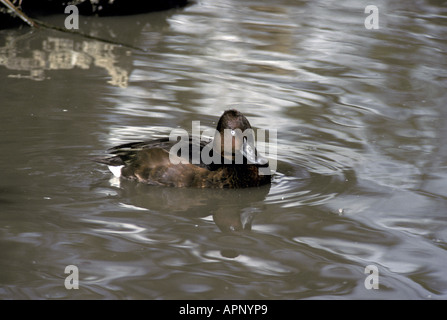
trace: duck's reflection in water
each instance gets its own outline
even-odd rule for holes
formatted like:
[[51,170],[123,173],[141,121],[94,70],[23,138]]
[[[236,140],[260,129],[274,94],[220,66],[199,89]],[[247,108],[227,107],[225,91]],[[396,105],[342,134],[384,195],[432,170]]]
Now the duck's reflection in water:
[[[175,213],[190,217],[206,217],[212,215],[214,221],[222,232],[237,232],[245,230],[250,230],[255,214],[261,211],[266,197],[270,190],[270,185],[255,188],[233,189],[214,189],[180,188],[151,186],[122,179],[119,182],[120,196],[127,197],[130,205],[148,209],[152,211]],[[114,187],[117,187],[117,180],[112,179]]]
[[[211,216],[220,231],[224,233],[237,235],[250,230],[257,214],[260,213],[265,205],[264,201],[270,190],[270,185],[252,188],[236,189],[211,189],[179,188],[152,186],[114,178],[110,180],[112,187],[117,188],[119,185],[118,192],[121,199],[130,205],[156,212],[164,212],[177,215],[188,218],[203,218]],[[232,258],[239,256],[235,247],[235,251],[226,249],[221,251],[222,256]]]

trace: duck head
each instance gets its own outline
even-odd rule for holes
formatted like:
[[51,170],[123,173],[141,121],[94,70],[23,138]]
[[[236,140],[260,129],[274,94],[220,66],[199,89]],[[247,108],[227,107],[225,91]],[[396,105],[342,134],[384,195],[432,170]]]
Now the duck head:
[[214,151],[220,153],[222,157],[236,164],[246,163],[261,166],[268,166],[268,160],[257,152],[255,145],[255,138],[253,130],[248,120],[242,113],[234,109],[226,110],[218,121],[213,146]]

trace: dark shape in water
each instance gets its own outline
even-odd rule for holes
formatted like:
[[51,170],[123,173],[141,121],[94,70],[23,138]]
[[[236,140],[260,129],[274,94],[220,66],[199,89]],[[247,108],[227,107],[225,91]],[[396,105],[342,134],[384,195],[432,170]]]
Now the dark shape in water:
[[[271,183],[271,174],[261,174],[266,172],[270,173],[267,159],[258,154],[253,143],[255,139],[249,139],[245,136],[236,132],[244,132],[252,127],[243,114],[233,109],[224,112],[217,124],[216,136],[212,143],[211,153],[218,152],[218,157],[210,157],[215,162],[205,163],[202,158],[199,164],[194,164],[191,150],[193,150],[192,141],[188,140],[189,159],[182,158],[170,151],[174,143],[167,138],[144,142],[136,142],[121,145],[107,150],[114,156],[107,158],[94,160],[100,163],[107,164],[115,176],[138,181],[146,184],[179,187],[217,188],[234,188],[255,187]],[[230,133],[231,149],[226,148],[223,142],[229,140],[224,136]],[[201,142],[200,151],[204,151],[205,145]],[[243,159],[239,163],[237,159]],[[172,160],[176,160],[174,164]]]
[[[76,5],[81,15],[115,16],[120,15],[140,14],[149,12],[166,10],[174,8],[178,8],[186,6],[189,2],[188,0],[152,0],[148,1],[132,0],[116,0],[112,1],[106,0],[93,1],[89,0],[79,0],[75,1],[59,0],[23,0],[19,1],[12,1],[22,12],[31,17],[35,17],[39,15],[56,14],[63,14],[67,5]],[[16,27],[25,23],[13,15],[0,3],[0,28]]]

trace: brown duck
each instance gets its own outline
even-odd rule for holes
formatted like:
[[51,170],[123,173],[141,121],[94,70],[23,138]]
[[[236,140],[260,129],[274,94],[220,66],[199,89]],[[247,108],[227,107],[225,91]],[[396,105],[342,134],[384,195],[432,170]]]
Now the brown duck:
[[[260,186],[272,182],[268,160],[258,153],[254,145],[254,135],[250,124],[244,115],[236,110],[232,109],[224,112],[218,121],[215,135],[212,141],[205,142],[201,141],[199,146],[193,147],[194,141],[190,137],[188,141],[172,141],[168,138],[164,138],[150,141],[129,143],[117,146],[107,151],[114,156],[94,160],[107,165],[115,176],[153,185],[180,187],[219,188],[239,188]],[[195,155],[193,150],[198,151],[200,156]]]

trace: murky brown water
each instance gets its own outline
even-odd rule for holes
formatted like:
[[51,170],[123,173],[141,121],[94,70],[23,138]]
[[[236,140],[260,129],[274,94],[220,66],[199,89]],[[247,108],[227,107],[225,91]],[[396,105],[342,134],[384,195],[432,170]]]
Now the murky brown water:
[[[269,299],[338,298],[383,299],[394,298],[447,299],[447,53],[447,8],[444,1],[376,1],[380,18],[378,31],[364,28],[366,1],[218,1],[203,0],[184,9],[127,17],[100,18],[80,16],[80,31],[130,45],[119,46],[49,30],[30,31],[26,29],[0,31],[0,146],[0,298],[24,299],[135,298],[154,299]],[[254,127],[278,130],[278,169],[271,187],[242,190],[200,190],[163,188],[113,181],[107,169],[88,160],[116,144],[166,135],[175,127],[191,130],[191,121],[200,121],[204,128],[213,128],[222,111],[233,106],[246,114]],[[66,265],[79,267],[79,289],[67,290],[64,285]],[[365,288],[365,266],[377,266],[379,289]],[[64,16],[41,18],[63,27]]]

